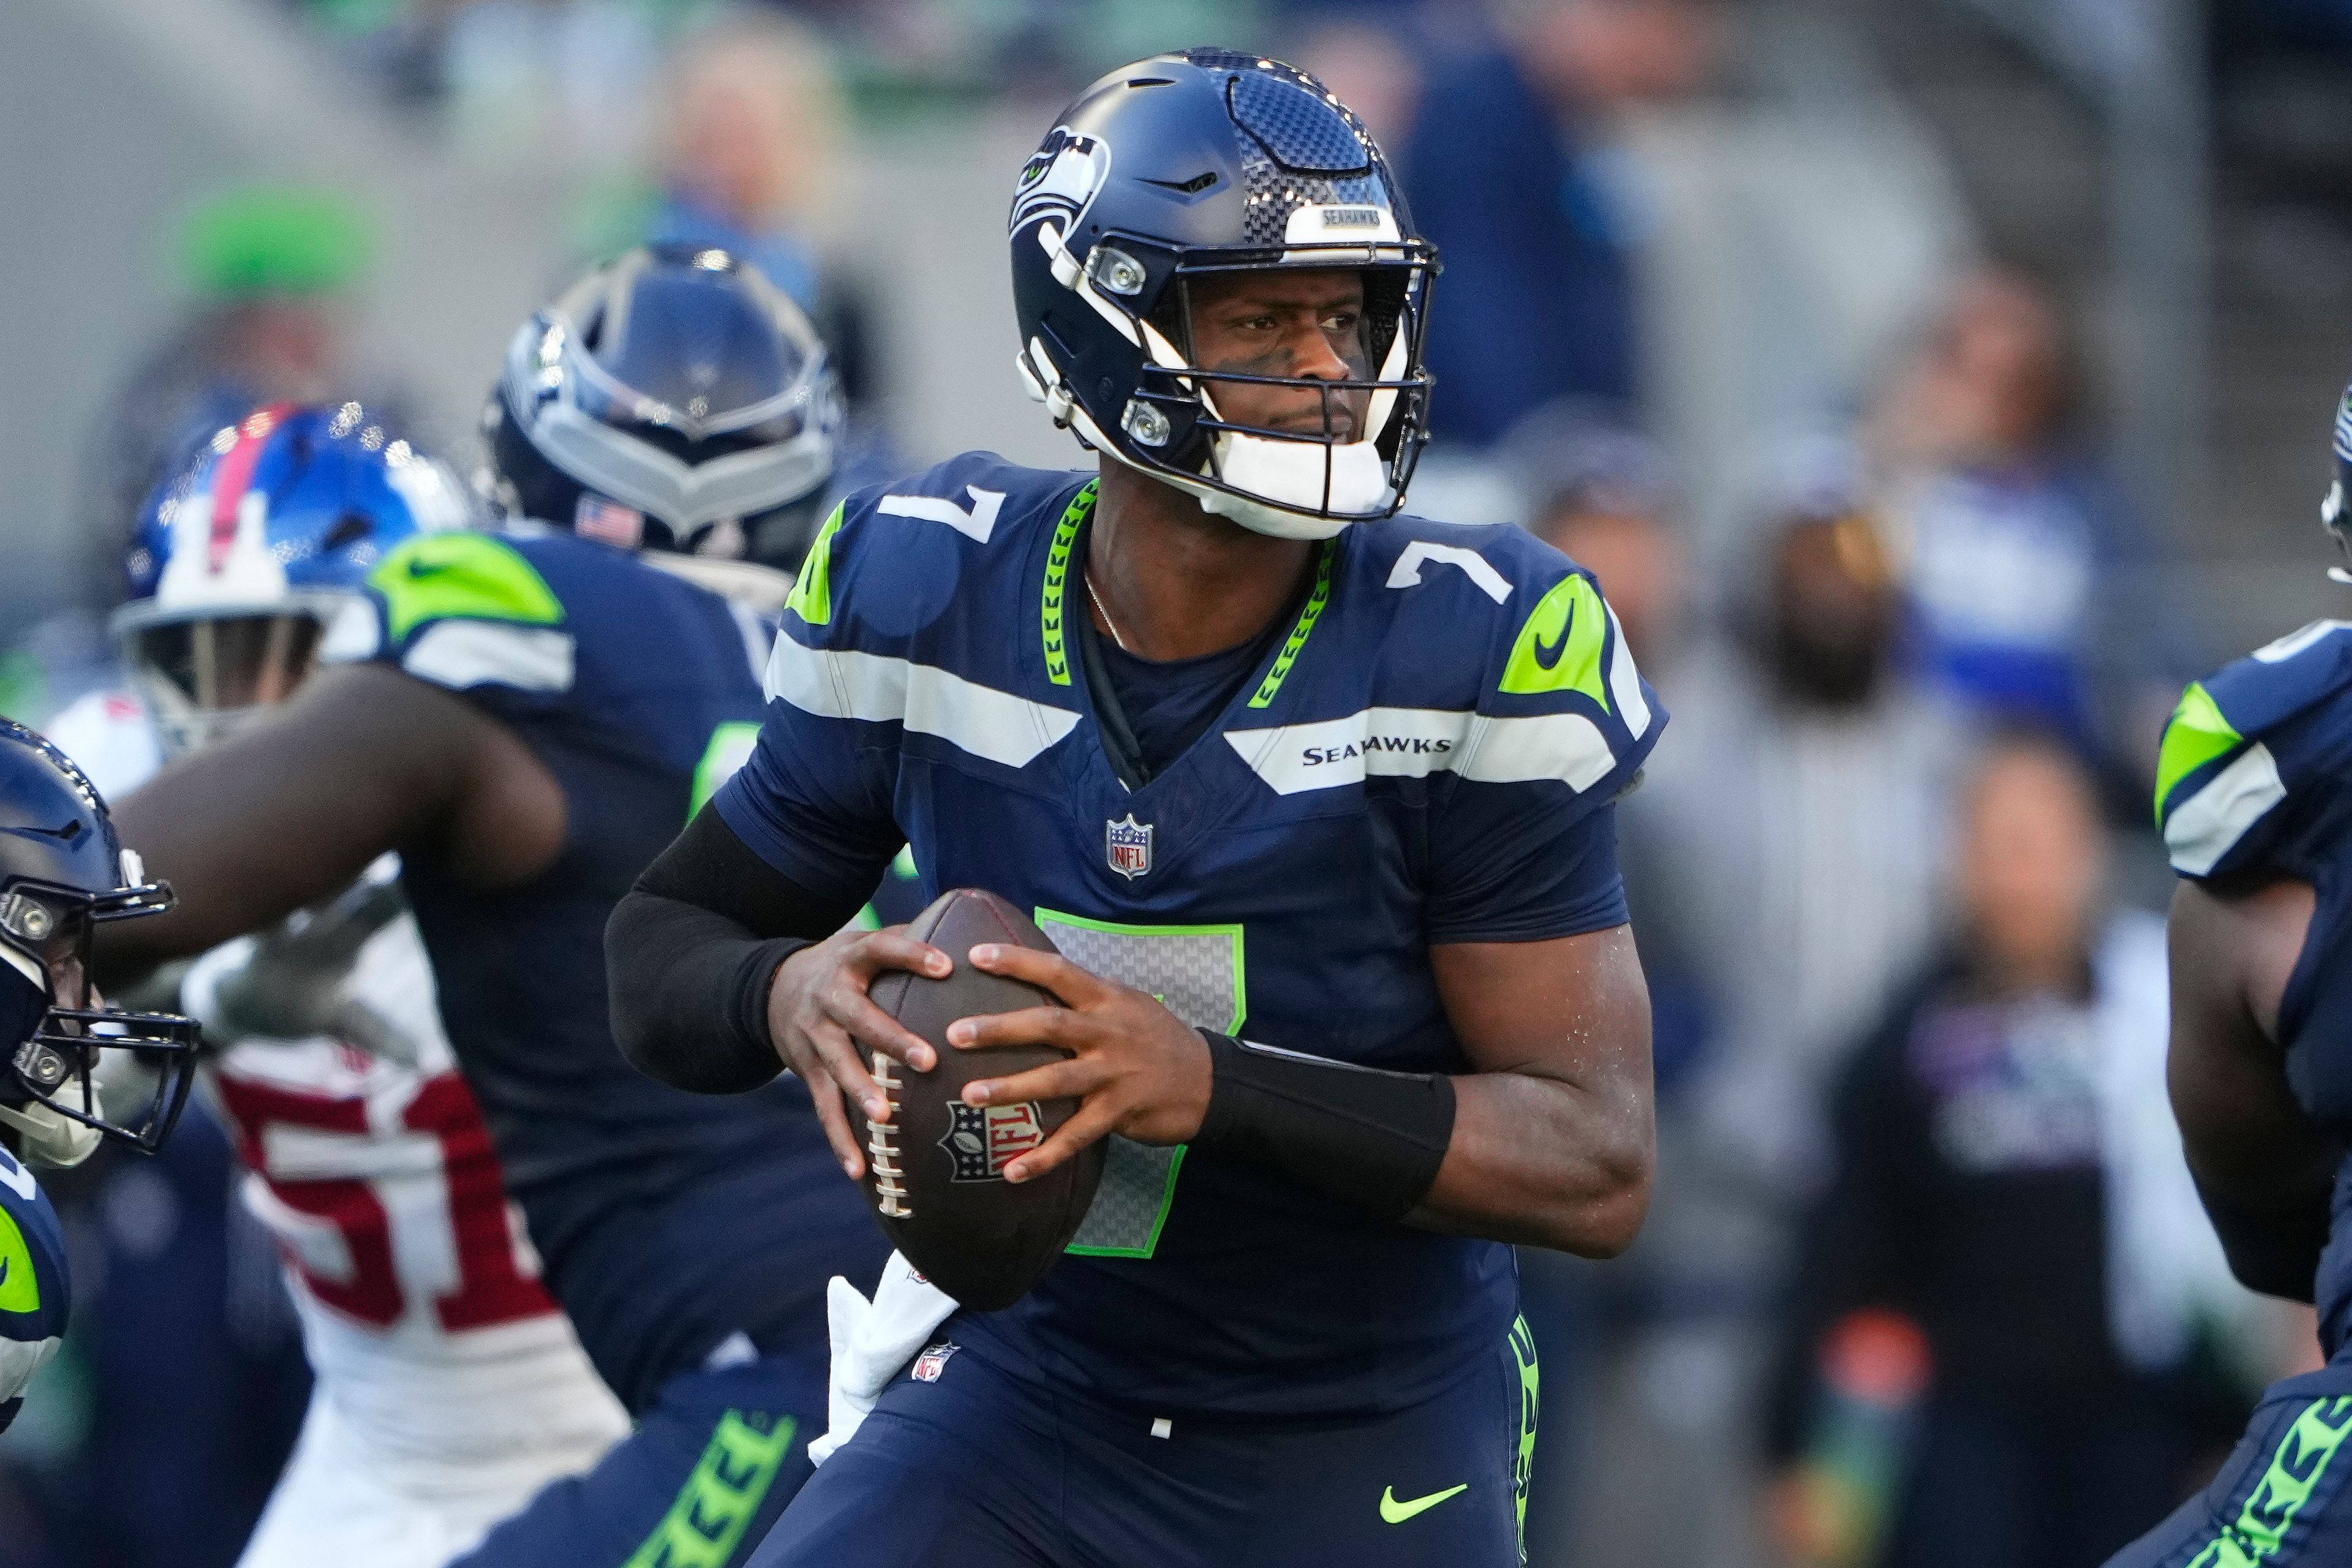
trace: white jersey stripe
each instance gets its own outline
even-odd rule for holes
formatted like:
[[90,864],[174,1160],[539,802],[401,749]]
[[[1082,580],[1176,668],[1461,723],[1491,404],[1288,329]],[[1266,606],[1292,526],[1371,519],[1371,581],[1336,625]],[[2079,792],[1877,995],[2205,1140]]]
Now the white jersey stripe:
[[965,679],[945,669],[897,658],[846,650],[812,650],[788,635],[779,637],[769,664],[766,694],[817,717],[902,722],[908,731],[938,736],[971,754],[1013,767],[1024,767],[1068,734],[1079,720],[1076,711],[1052,707]]
[[541,627],[528,627],[469,619],[435,621],[415,637],[402,658],[402,668],[412,675],[444,687],[461,689],[482,684],[499,684],[520,690],[557,692],[570,689],[574,678],[574,642],[570,634]]
[[1458,710],[1370,708],[1343,718],[1305,724],[1225,732],[1224,738],[1246,764],[1279,794],[1288,795],[1360,783],[1369,775],[1421,777],[1447,770],[1474,781],[1494,783],[1561,781],[1580,791],[1599,782],[1614,767],[1615,758],[1598,726],[1579,714],[1501,718]]
[[2208,782],[2195,795],[2174,808],[2165,820],[2164,835],[2173,867],[2187,876],[2205,876],[2261,817],[2286,796],[2273,754],[2260,742],[2255,742],[2240,757]]

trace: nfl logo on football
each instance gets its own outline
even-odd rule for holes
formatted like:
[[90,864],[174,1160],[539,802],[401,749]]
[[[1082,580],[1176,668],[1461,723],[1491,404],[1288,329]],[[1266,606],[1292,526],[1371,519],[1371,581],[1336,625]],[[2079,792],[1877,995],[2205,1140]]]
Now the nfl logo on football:
[[1131,812],[1121,821],[1106,822],[1106,853],[1108,868],[1132,880],[1150,870],[1154,827],[1150,825],[1139,824]]

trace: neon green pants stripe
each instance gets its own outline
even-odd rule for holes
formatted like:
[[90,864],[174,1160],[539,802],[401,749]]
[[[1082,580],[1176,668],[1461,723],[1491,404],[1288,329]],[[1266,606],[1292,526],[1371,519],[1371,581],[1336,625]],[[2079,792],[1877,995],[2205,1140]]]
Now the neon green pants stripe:
[[789,1415],[774,1417],[730,1410],[721,1417],[710,1441],[672,1507],[625,1564],[624,1568],[723,1568],[736,1552],[793,1445],[797,1423]]
[[1526,1563],[1525,1524],[1537,1436],[1539,1385],[1539,1367],[1536,1348],[1524,1316],[1517,1318],[1507,1337],[1519,1375],[1520,1404],[1517,1446],[1514,1459],[1515,1500],[1520,1562]]
[[2190,1563],[2189,1568],[2251,1568],[2278,1562],[2289,1531],[2352,1434],[2352,1394],[2312,1402],[2288,1428],[2264,1473],[2236,1517]]

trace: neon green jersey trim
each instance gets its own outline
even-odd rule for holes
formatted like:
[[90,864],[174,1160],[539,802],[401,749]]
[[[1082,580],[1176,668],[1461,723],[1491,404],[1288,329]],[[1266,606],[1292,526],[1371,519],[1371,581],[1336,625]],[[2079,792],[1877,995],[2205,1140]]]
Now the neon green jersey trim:
[[2242,743],[2244,738],[2229,723],[2202,683],[2191,683],[2184,691],[2166,728],[2161,742],[2155,792],[2157,820],[2161,828],[2168,796],[2184,777]]
[[667,1512],[625,1564],[625,1568],[725,1568],[746,1534],[793,1444],[797,1424],[793,1417],[729,1410],[723,1415],[707,1448]]
[[843,521],[845,503],[838,503],[822,527],[803,563],[793,590],[784,606],[799,616],[806,624],[816,626],[829,624],[831,609],[830,576],[830,553],[834,538]]
[[1535,606],[1516,640],[1498,687],[1502,692],[1530,695],[1562,690],[1583,692],[1607,711],[1609,707],[1601,665],[1608,614],[1598,593],[1585,578],[1572,574],[1549,592]]
[[448,531],[418,535],[392,552],[367,579],[386,601],[389,637],[396,643],[422,623],[448,616],[551,626],[565,619],[562,606],[539,573],[511,544],[479,532]]
[[2314,1400],[2287,1429],[2265,1473],[2247,1499],[2237,1518],[2189,1562],[2189,1568],[2249,1568],[2278,1558],[2299,1512],[2309,1500],[2352,1432],[2352,1395]]
[[14,1216],[0,1209],[0,1311],[28,1313],[37,1310],[41,1303],[40,1285],[30,1247]]
[[[1247,1014],[1244,926],[1238,923],[1190,925],[1136,925],[1090,919],[1039,906],[1033,910],[1034,919],[1050,937],[1058,927],[1122,938],[1144,940],[1185,937],[1222,938],[1229,944],[1230,991],[1222,1003],[1223,1021],[1187,1016],[1180,1009],[1172,1008],[1187,1024],[1237,1034]],[[1180,1144],[1166,1152],[1167,1162],[1150,1226],[1119,1236],[1119,1245],[1070,1244],[1065,1252],[1079,1256],[1139,1259],[1151,1258],[1170,1215],[1187,1146]],[[1088,965],[1113,979],[1155,994],[1172,990],[1133,964],[1111,966],[1097,963]],[[1139,1168],[1147,1182],[1152,1173],[1143,1156],[1156,1156],[1162,1152],[1136,1145],[1122,1145],[1130,1163]]]
[[1265,679],[1247,704],[1252,709],[1265,709],[1272,702],[1318,621],[1329,597],[1332,571],[1337,550],[1336,542],[1325,542],[1318,559],[1315,584],[1297,620]]
[[700,812],[722,784],[745,764],[757,742],[761,726],[756,721],[725,721],[716,727],[693,775],[688,820]]
[[1071,500],[1057,524],[1049,548],[1041,602],[1042,634],[1047,677],[1054,685],[1070,686],[1071,679],[1065,638],[1064,619],[1065,588],[1076,536],[1095,505],[1098,481],[1090,479]]

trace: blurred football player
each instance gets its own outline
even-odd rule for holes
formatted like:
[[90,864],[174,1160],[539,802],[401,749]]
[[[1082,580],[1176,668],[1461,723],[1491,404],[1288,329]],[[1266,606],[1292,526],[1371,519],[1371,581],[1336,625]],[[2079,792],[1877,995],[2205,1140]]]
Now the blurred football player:
[[846,502],[804,563],[771,667],[760,746],[622,908],[609,940],[625,1047],[677,1084],[745,1090],[788,1068],[811,1087],[845,1168],[861,1173],[841,1096],[888,1116],[854,1040],[927,1071],[935,1055],[866,997],[879,972],[947,973],[950,959],[898,931],[830,934],[907,842],[927,893],[979,885],[1031,908],[1065,958],[983,944],[969,962],[1045,987],[1064,1005],[954,1025],[957,1047],[1050,1041],[1072,1060],[966,1090],[974,1107],[1079,1098],[1066,1125],[991,1176],[1025,1181],[1110,1136],[1102,1187],[1065,1260],[1013,1309],[954,1316],[805,1489],[753,1561],[769,1564],[1517,1563],[1538,1368],[1517,1310],[1512,1241],[1605,1257],[1629,1245],[1646,1206],[1653,1144],[1647,1001],[1615,861],[1612,812],[1664,722],[1591,578],[1523,531],[1398,519],[1428,406],[1420,353],[1434,260],[1361,124],[1312,78],[1259,57],[1198,48],[1113,71],[1068,109],[1021,175],[1009,222],[1022,374],[1053,416],[1103,456],[1097,474],[1028,471],[978,453]]
[[832,466],[838,405],[824,349],[799,311],[757,272],[710,250],[634,253],[588,277],[519,331],[486,416],[490,490],[510,520],[503,532],[428,532],[391,548],[318,646],[320,668],[272,716],[170,768],[124,808],[190,898],[152,936],[120,950],[127,966],[201,950],[334,897],[395,847],[449,1042],[473,1091],[553,1294],[635,1426],[592,1471],[551,1485],[459,1560],[469,1564],[730,1563],[753,1542],[808,1468],[802,1449],[824,1419],[826,1277],[872,1278],[885,1252],[853,1191],[844,1190],[801,1085],[717,1102],[648,1083],[622,1058],[612,1039],[601,964],[604,921],[631,881],[751,748],[763,704],[757,673],[792,578],[742,557],[806,539]]
[[[553,1479],[587,1469],[628,1426],[551,1296],[510,1205],[479,1110],[457,1070],[436,1012],[431,968],[387,855],[346,892],[258,937],[236,940],[200,959],[181,987],[184,1003],[208,1024],[207,1079],[249,1173],[243,1197],[278,1241],[315,1382],[298,1447],[240,1560],[241,1568],[438,1568]],[[139,694],[89,697],[59,717],[59,744],[104,762],[117,793],[144,782],[156,759],[185,757],[225,741],[290,697],[310,674],[325,629],[388,553],[422,532],[463,526],[473,517],[460,481],[353,403],[333,407],[266,406],[227,428],[147,513],[127,560],[131,597],[113,620]]]
[[[2244,1437],[2210,1486],[2111,1561],[2111,1568],[2224,1568],[2235,1564],[2334,1563],[2352,1554],[2352,622],[2316,621],[2186,689],[2163,736],[2157,783],[2157,816],[2179,884],[2170,915],[2172,1016],[2168,1079],[2190,1169],[2234,1275],[2251,1289],[2316,1304],[2324,1369],[2275,1384],[2263,1395]],[[2321,514],[2340,545],[2352,546],[2352,390],[2347,390],[2334,425],[2336,479]]]
[[85,1160],[110,1136],[150,1152],[163,1146],[184,1108],[194,1069],[198,1027],[189,1017],[111,1008],[89,982],[92,934],[97,924],[163,912],[172,905],[171,889],[147,879],[137,856],[123,851],[102,800],[85,774],[56,747],[20,725],[0,718],[0,1431],[17,1415],[26,1385],[61,1345],[71,1303],[68,1262],[58,1219],[27,1164],[68,1167]]

